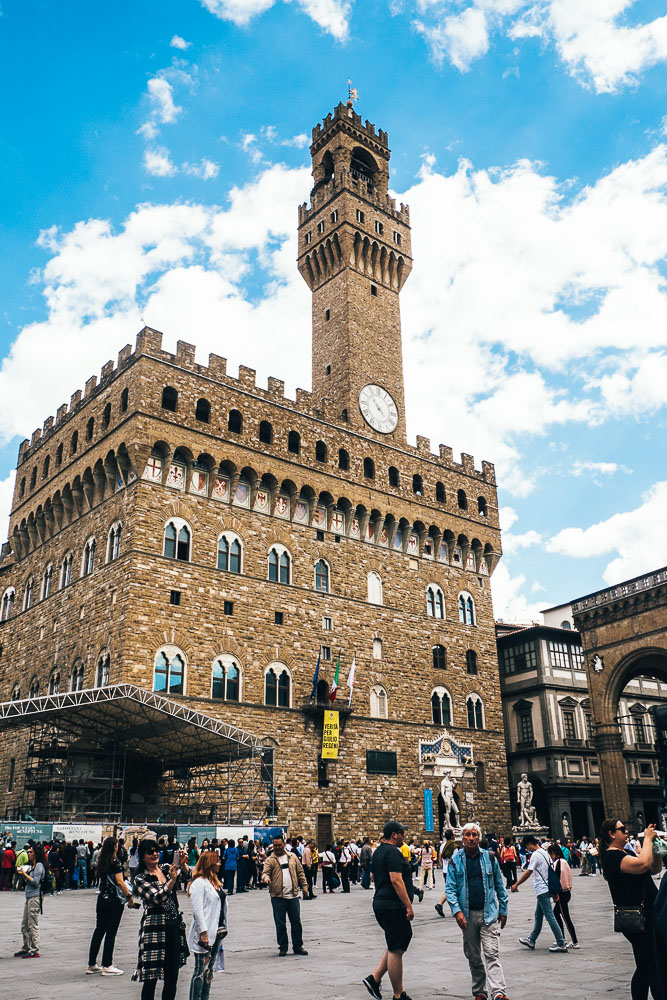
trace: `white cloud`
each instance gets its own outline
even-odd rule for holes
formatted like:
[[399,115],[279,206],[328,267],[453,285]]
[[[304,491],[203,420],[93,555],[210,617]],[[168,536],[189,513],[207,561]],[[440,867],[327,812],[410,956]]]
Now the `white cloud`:
[[599,92],[610,92],[634,83],[643,71],[667,60],[667,15],[633,24],[629,19],[636,0],[417,0],[417,28],[427,39],[433,58],[439,62],[446,58],[463,71],[487,51],[489,33],[504,34],[515,40],[540,37],[554,45],[569,72],[590,84]]
[[16,473],[13,469],[4,480],[0,480],[0,546],[8,536],[8,525],[14,488]]
[[583,529],[576,527],[564,529],[547,542],[546,547],[548,551],[581,559],[616,554],[606,567],[603,576],[607,584],[611,585],[663,566],[667,561],[667,520],[664,515],[667,504],[667,481],[654,483],[652,488],[642,496],[642,504],[633,510],[615,514],[608,518]]
[[[352,8],[352,0],[296,0],[298,6],[316,23],[335,38],[341,41],[347,38],[349,27],[349,18]],[[274,6],[277,0],[201,0],[202,5],[218,18],[231,21],[241,26],[248,24],[251,19]]]
[[186,50],[191,47],[192,43],[187,41],[179,35],[174,34],[170,42],[170,46],[177,49],[182,50]]
[[291,139],[282,140],[281,144],[284,146],[289,146],[299,148],[306,148],[310,143],[310,139],[306,134],[302,133],[292,137]]
[[150,100],[153,105],[155,116],[160,123],[174,123],[182,111],[182,107],[175,105],[173,98],[173,89],[169,81],[161,77],[155,77],[148,80],[147,87]]
[[174,176],[178,171],[178,169],[171,160],[169,152],[165,147],[157,147],[145,150],[143,160],[144,169],[153,176],[160,177]]
[[[542,622],[541,609],[544,605],[544,601],[537,603],[529,599],[524,592],[526,584],[526,578],[522,573],[512,577],[506,563],[502,560],[496,568],[491,580],[494,613],[495,617],[509,623],[529,624],[533,622]],[[535,584],[530,591],[535,592]],[[538,582],[538,589],[543,589]]]
[[196,176],[204,180],[215,179],[219,173],[219,165],[204,157],[199,164],[183,164],[182,169],[186,174]]
[[516,535],[509,532],[502,535],[502,546],[504,555],[511,556],[521,549],[525,549],[542,543],[542,534],[532,529],[522,534]]

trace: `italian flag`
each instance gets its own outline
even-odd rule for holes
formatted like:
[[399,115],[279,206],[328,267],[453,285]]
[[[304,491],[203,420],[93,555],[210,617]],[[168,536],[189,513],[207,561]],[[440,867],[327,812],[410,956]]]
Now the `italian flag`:
[[340,661],[340,652],[339,652],[337,664],[335,674],[328,697],[331,702],[335,702],[338,685],[339,681]]

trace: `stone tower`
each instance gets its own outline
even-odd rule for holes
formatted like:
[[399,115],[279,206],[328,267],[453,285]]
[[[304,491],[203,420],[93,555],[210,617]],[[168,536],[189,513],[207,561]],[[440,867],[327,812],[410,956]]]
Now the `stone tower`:
[[330,404],[339,420],[349,423],[353,430],[399,444],[406,442],[399,293],[412,267],[409,208],[401,204],[399,209],[388,193],[390,151],[387,134],[361,119],[348,104],[341,104],[313,129],[311,151],[314,183],[310,206],[300,206],[298,268],[312,291],[312,382],[314,402]]

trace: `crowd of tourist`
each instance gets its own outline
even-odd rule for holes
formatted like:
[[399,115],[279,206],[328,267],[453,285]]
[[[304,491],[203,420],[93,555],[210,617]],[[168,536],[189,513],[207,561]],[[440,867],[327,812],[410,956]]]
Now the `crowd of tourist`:
[[[555,938],[548,951],[564,953],[581,947],[570,908],[574,868],[580,877],[595,876],[599,867],[608,884],[614,905],[614,928],[625,936],[632,948],[636,967],[630,987],[633,1000],[667,1000],[667,879],[659,892],[652,877],[661,872],[667,848],[650,825],[640,841],[630,835],[620,820],[610,819],[603,823],[599,838],[557,839],[543,842],[535,835],[498,838],[469,822],[459,832],[445,831],[440,843],[407,838],[400,822],[388,822],[378,843],[367,836],[320,845],[303,837],[259,839],[246,835],[240,839],[191,838],[181,846],[173,836],[126,841],[109,837],[96,846],[83,840],[17,845],[9,833],[0,838],[0,890],[24,892],[23,942],[15,957],[40,958],[39,923],[43,895],[96,887],[96,921],[89,948],[87,975],[122,976],[113,961],[115,939],[125,907],[142,907],[135,978],[142,983],[141,1000],[153,1000],[157,984],[162,981],[162,1000],[174,1000],[180,969],[192,953],[194,966],[190,987],[190,1000],[207,1000],[215,970],[224,969],[223,941],[227,934],[229,896],[268,888],[280,958],[289,953],[288,920],[293,953],[306,956],[299,902],[316,899],[319,893],[350,893],[352,885],[373,892],[373,913],[384,932],[387,946],[374,970],[362,982],[375,1000],[381,1000],[380,983],[388,973],[395,1000],[410,1000],[403,986],[403,958],[412,937],[413,901],[423,902],[426,892],[436,889],[436,871],[444,873],[444,891],[434,909],[444,919],[446,905],[462,931],[463,953],[469,962],[474,1000],[508,1000],[499,951],[499,933],[507,923],[509,893],[517,893],[530,878],[536,900],[532,932],[519,938],[520,945],[534,951],[545,922]],[[187,933],[178,901],[178,889],[188,892],[192,905],[192,923]]]

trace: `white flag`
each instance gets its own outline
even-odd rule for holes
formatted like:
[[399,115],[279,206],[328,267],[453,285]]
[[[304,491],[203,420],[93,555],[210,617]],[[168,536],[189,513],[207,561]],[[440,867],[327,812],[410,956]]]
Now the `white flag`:
[[350,703],[351,703],[353,684],[354,684],[354,680],[356,664],[356,653],[353,658],[349,674],[346,685],[350,690]]

